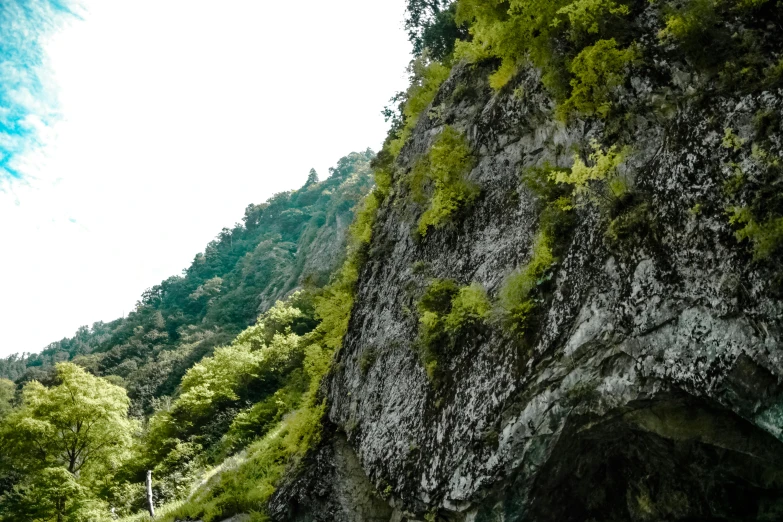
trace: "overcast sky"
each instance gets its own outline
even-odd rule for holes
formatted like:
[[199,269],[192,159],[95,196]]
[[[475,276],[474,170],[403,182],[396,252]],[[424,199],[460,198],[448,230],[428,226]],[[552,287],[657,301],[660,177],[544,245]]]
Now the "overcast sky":
[[362,0],[275,2],[264,0],[88,0],[71,8],[75,15],[64,14],[56,6],[63,0],[16,0],[0,6],[0,273],[3,277],[0,298],[0,356],[23,351],[36,351],[94,321],[114,319],[131,311],[142,290],[180,272],[221,229],[240,220],[248,203],[261,203],[274,193],[301,187],[313,166],[323,178],[338,159],[353,150],[378,149],[388,128],[379,112],[395,92],[404,88],[409,48],[402,26],[404,0],[369,2]]

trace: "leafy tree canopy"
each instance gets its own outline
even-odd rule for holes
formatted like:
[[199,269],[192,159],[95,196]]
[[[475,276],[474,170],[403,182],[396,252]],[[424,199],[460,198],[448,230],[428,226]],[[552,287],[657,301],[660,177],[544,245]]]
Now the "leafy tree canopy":
[[444,60],[452,53],[456,40],[466,38],[468,34],[466,29],[455,22],[456,4],[451,0],[408,0],[405,22],[405,26],[415,56],[421,56],[425,49],[428,49],[431,57],[436,60]]
[[131,444],[131,438],[137,424],[128,419],[129,400],[125,390],[102,379],[91,375],[82,368],[72,363],[57,363],[56,368],[57,385],[48,388],[36,381],[28,383],[23,388],[21,405],[7,416],[2,426],[2,439],[23,462],[24,467],[31,470],[49,467],[64,467],[73,476],[87,470],[96,471],[102,468],[115,466],[121,462]]
[[89,373],[73,363],[58,363],[55,368],[56,384],[48,388],[35,380],[24,385],[21,404],[4,418],[0,427],[0,445],[6,457],[1,463],[20,478],[13,487],[0,498],[0,520],[62,521],[69,520],[99,520],[109,514],[97,493],[121,463],[127,458],[137,424],[128,418],[129,401],[125,390]]
[[15,390],[15,386],[12,381],[5,379],[0,379],[0,421],[10,412]]

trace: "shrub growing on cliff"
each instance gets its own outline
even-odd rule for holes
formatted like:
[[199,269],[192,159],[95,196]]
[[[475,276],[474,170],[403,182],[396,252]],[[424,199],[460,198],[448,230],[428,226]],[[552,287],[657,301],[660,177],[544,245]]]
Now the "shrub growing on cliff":
[[567,184],[573,186],[575,196],[587,195],[589,200],[599,202],[621,198],[629,189],[627,180],[621,176],[618,170],[630,152],[630,148],[613,145],[605,151],[597,141],[593,140],[591,146],[593,150],[588,157],[591,166],[584,162],[579,155],[574,155],[574,164],[570,170],[561,170],[553,172],[552,180],[559,184]]
[[446,80],[450,72],[450,68],[437,61],[432,61],[426,54],[412,61],[409,70],[411,83],[406,92],[396,97],[402,105],[401,116],[401,121],[395,136],[391,138],[388,144],[388,151],[394,158],[398,155],[403,146],[410,137],[422,113],[433,101],[441,84]]
[[[725,165],[730,177],[724,182],[724,193],[730,202],[726,209],[730,222],[735,228],[735,238],[741,242],[746,240],[751,244],[755,261],[773,259],[783,246],[783,195],[777,186],[783,174],[783,160],[754,142],[748,160],[742,163],[748,171],[744,172],[739,162],[728,161]],[[736,135],[731,128],[726,128],[721,146],[731,154],[741,156],[747,154],[746,140]]]
[[783,245],[783,217],[774,217],[761,222],[757,221],[750,209],[746,207],[730,207],[729,212],[730,223],[739,226],[734,235],[738,241],[748,240],[752,243],[754,259],[758,260],[767,259]]
[[691,0],[691,1],[674,5],[668,4],[664,7],[666,18],[665,26],[658,35],[662,38],[672,38],[680,40],[696,39],[714,30],[724,11],[735,9],[747,10],[757,8],[768,2],[770,0]]
[[[418,223],[418,231],[421,236],[426,236],[429,227],[439,228],[446,224],[451,216],[473,201],[480,191],[476,186],[465,180],[465,176],[469,173],[473,166],[474,162],[470,148],[462,135],[450,126],[446,126],[443,131],[435,140],[428,154],[421,158],[413,168],[409,178],[409,184],[414,200],[427,206]],[[427,192],[431,193],[428,199]]]
[[537,305],[534,292],[538,286],[546,281],[548,271],[555,261],[552,249],[552,238],[545,233],[539,232],[534,243],[529,261],[506,278],[499,294],[499,302],[509,328],[514,333],[523,334],[529,327]]
[[610,0],[583,0],[577,2],[573,2],[559,9],[553,23],[556,26],[563,23],[563,16],[567,16],[570,27],[570,38],[575,41],[585,34],[598,34],[603,26],[614,16],[627,16],[630,12],[628,5]]
[[535,194],[536,194],[545,206],[553,206],[560,210],[567,211],[573,209],[573,198],[574,188],[572,184],[566,183],[558,183],[556,179],[570,179],[572,169],[556,167],[547,162],[543,165],[526,169],[521,176],[521,183]]
[[439,363],[448,355],[459,338],[488,319],[491,312],[491,304],[483,287],[477,283],[461,287],[454,281],[437,279],[431,282],[418,303],[420,328],[419,337],[422,349],[422,359],[429,378],[436,384],[439,380]]
[[612,106],[612,95],[614,90],[625,82],[627,69],[632,62],[637,58],[638,54],[635,48],[619,49],[615,39],[600,40],[592,46],[586,47],[573,59],[568,68],[573,77],[570,83],[572,88],[570,97],[558,108],[558,114],[561,119],[566,119],[569,113],[574,112],[588,116],[595,115],[605,119],[609,114]]
[[519,65],[529,61],[544,71],[544,82],[555,92],[561,91],[565,65],[589,43],[577,45],[572,55],[562,55],[555,51],[555,38],[566,35],[574,42],[588,41],[582,36],[601,35],[605,26],[616,18],[627,15],[630,11],[624,3],[610,0],[513,0],[509,2],[485,2],[481,0],[459,0],[456,19],[458,23],[470,23],[471,42],[460,42],[457,52],[460,57],[473,61],[489,57],[501,58],[501,66],[490,78],[490,83],[495,90],[501,88],[513,77],[513,73]]

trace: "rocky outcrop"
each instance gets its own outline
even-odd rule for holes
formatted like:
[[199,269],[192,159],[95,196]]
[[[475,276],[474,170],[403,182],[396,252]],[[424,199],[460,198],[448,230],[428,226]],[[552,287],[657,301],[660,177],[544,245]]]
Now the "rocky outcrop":
[[303,472],[282,486],[271,502],[269,508],[270,514],[277,519],[299,522],[325,522],[339,520],[350,522],[387,522],[392,514],[392,508],[386,503],[367,478],[357,456],[343,435],[334,432],[334,425],[326,428],[326,441],[302,465]]
[[[553,119],[553,104],[534,70],[522,71],[511,84],[496,94],[486,84],[491,65],[456,67],[398,158],[396,177],[401,179],[447,124],[465,133],[478,161],[468,179],[481,188],[481,196],[450,225],[418,239],[413,232],[422,209],[413,202],[404,183],[398,183],[379,214],[367,263],[362,272],[348,334],[327,384],[329,418],[348,439],[331,438],[314,459],[316,472],[282,487],[278,498],[292,498],[308,515],[277,514],[279,520],[320,520],[311,500],[346,488],[337,455],[356,453],[362,470],[395,514],[379,509],[361,520],[557,521],[662,520],[780,520],[783,515],[783,369],[780,286],[775,263],[754,263],[746,245],[737,242],[725,212],[724,184],[730,164],[751,165],[751,148],[731,149],[722,145],[725,128],[751,141],[754,117],[760,113],[782,114],[783,91],[741,95],[690,96],[699,79],[663,62],[656,73],[631,80],[624,99],[636,107],[620,131],[597,120],[580,120],[567,125]],[[578,207],[575,229],[566,242],[534,330],[522,343],[493,320],[460,342],[446,364],[446,380],[437,387],[430,382],[419,358],[417,301],[431,278],[452,278],[462,284],[479,283],[495,298],[505,278],[530,258],[542,201],[519,180],[524,169],[547,163],[570,168],[575,150],[589,150],[590,140],[633,144],[623,174],[634,192],[634,204],[618,212],[638,212],[626,234],[610,237],[605,233],[612,216],[593,203]],[[773,154],[783,151],[781,119],[767,136]],[[330,509],[330,520],[357,520],[350,509]],[[342,493],[320,504],[334,506],[346,498]],[[679,100],[671,108],[661,110],[661,99]],[[360,475],[355,462],[348,477]]]

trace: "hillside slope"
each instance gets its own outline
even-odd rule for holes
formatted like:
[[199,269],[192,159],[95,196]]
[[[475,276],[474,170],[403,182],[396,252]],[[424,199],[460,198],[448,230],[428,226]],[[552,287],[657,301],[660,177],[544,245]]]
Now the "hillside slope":
[[371,188],[372,180],[369,163],[375,154],[369,150],[344,156],[330,172],[328,178],[319,182],[314,172],[303,188],[278,194],[265,203],[248,205],[241,223],[220,233],[180,276],[174,276],[147,290],[127,317],[107,323],[100,322],[80,328],[74,336],[51,344],[39,354],[15,356],[0,360],[0,377],[25,382],[32,380],[51,381],[54,362],[71,360],[100,376],[107,376],[128,389],[135,415],[149,414],[152,401],[173,394],[184,372],[218,346],[229,342],[281,298],[302,285],[323,286],[344,257],[346,229],[353,219],[354,208]]

